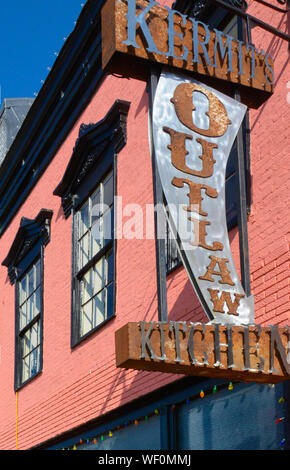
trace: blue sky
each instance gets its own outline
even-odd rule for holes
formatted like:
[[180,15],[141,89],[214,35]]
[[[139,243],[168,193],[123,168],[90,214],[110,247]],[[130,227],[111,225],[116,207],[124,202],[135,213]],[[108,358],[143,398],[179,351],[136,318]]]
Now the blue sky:
[[48,67],[52,66],[56,58],[55,53],[59,52],[64,43],[64,38],[68,36],[74,28],[74,23],[77,19],[82,9],[81,5],[86,3],[87,0],[2,0],[0,10],[0,84],[1,88],[0,107],[4,98],[27,97],[35,97],[34,93],[38,93],[42,85],[41,80],[45,80],[49,72]]

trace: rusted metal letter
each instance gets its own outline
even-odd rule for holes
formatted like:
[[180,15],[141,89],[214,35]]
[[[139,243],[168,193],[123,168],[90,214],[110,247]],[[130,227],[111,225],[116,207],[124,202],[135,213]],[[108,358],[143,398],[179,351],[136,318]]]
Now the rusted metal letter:
[[[225,107],[218,97],[202,86],[195,83],[182,83],[176,87],[173,98],[171,100],[175,107],[176,113],[179,119],[185,126],[201,135],[209,137],[218,137],[223,136],[231,122],[228,118],[228,115]],[[196,108],[193,103],[193,92],[199,92],[203,94],[208,98],[209,110],[206,114],[209,118],[209,129],[201,129],[194,124],[192,114]]]

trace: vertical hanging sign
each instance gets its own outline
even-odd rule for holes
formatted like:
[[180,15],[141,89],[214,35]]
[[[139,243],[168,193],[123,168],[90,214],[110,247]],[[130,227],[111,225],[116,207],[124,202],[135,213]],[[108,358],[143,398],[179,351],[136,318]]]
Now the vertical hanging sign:
[[232,257],[227,228],[225,201],[225,177],[227,161],[235,139],[246,112],[246,106],[227,96],[191,78],[169,73],[162,73],[156,92],[153,109],[153,133],[156,158],[162,186],[168,207],[169,219],[182,259],[194,288],[209,319],[220,323],[247,324],[254,322],[254,308],[253,295],[247,298],[240,281]]

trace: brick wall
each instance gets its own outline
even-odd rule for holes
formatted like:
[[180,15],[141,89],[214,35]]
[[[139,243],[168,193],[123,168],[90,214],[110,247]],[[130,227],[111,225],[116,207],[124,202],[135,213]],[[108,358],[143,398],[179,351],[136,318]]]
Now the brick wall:
[[[53,195],[53,191],[62,177],[71,155],[81,123],[98,122],[105,114],[116,98],[131,101],[128,119],[128,142],[118,157],[118,194],[122,196],[122,204],[137,203],[144,207],[153,202],[151,160],[148,142],[148,99],[144,83],[130,79],[108,77],[74,127],[71,133],[3,236],[0,245],[0,260],[4,259],[16,234],[22,216],[34,218],[41,208],[53,209],[51,240],[45,250],[44,306],[44,335],[43,372],[17,393],[18,409],[13,385],[14,375],[14,289],[9,283],[6,268],[0,267],[1,314],[0,319],[0,341],[1,349],[0,449],[15,449],[17,440],[19,449],[27,449],[80,425],[177,378],[171,374],[116,370],[114,360],[114,331],[129,321],[157,319],[155,240],[119,240],[117,251],[117,304],[116,317],[84,342],[72,350],[70,346],[71,278],[71,218],[64,219],[60,199]],[[289,324],[289,126],[289,106],[286,99],[289,72],[287,43],[255,28],[252,36],[256,46],[271,52],[275,59],[276,81],[275,94],[259,110],[250,112],[251,136],[252,209],[248,221],[252,289],[255,296],[256,323],[270,323]],[[168,303],[170,319],[206,321],[183,268],[179,268],[168,277]],[[250,2],[250,11],[282,30],[286,29],[285,16],[272,13],[254,2]],[[236,229],[230,235],[235,263],[239,265],[238,234]]]
[[[251,167],[253,186],[252,194],[253,202],[248,224],[252,289],[255,296],[255,317],[257,323],[289,325],[290,304],[289,299],[290,292],[289,275],[289,234],[290,224],[289,203],[290,137],[289,130],[290,104],[287,100],[287,85],[289,78],[289,53],[287,42],[273,36],[269,33],[258,28],[254,28],[252,32],[253,41],[257,48],[262,48],[274,57],[275,71],[275,91],[272,97],[257,111],[251,110],[250,114],[251,132]],[[249,13],[278,28],[282,31],[289,31],[289,23],[287,26],[287,14],[280,14],[251,0]]]

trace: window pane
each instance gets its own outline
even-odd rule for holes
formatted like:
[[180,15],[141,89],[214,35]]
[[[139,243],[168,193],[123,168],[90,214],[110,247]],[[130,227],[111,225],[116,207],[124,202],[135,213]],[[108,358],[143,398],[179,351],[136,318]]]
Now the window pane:
[[22,382],[24,382],[39,372],[40,368],[40,348],[39,345],[36,349],[31,352],[28,356],[23,359],[22,364]]
[[107,292],[107,318],[108,318],[113,315],[114,311],[114,284],[112,283],[106,288]]
[[104,242],[104,246],[112,240],[113,236],[113,208],[112,208],[106,212],[103,217],[103,232]]
[[88,332],[93,328],[92,313],[92,300],[91,300],[81,308],[81,334],[82,336]]
[[81,269],[89,260],[89,233],[87,233],[79,242],[79,269]]
[[103,224],[102,218],[99,218],[96,223],[92,226],[91,233],[91,257],[92,257],[98,253],[103,246],[103,231],[102,233],[103,226],[102,228]]
[[166,220],[166,241],[165,239],[166,245],[166,265],[167,271],[169,271],[177,266],[181,263],[181,258],[178,251],[176,239],[175,239],[170,226],[168,222]]
[[39,322],[36,322],[24,335],[22,341],[22,351],[23,357],[27,356],[30,352],[38,346],[39,346],[40,340],[40,327]]
[[34,288],[34,266],[28,273],[28,296],[33,292]]
[[19,298],[20,306],[26,300],[27,294],[27,278],[26,276],[20,281],[19,286]]
[[79,238],[80,238],[88,231],[89,227],[89,206],[88,202],[80,209],[79,214]]
[[27,321],[28,324],[32,319],[34,315],[34,303],[33,294],[26,302]]
[[41,293],[40,286],[35,292],[33,295],[34,295],[34,306],[35,310],[34,315],[35,317],[39,312],[40,314],[41,306]]
[[81,282],[81,302],[82,306],[84,304],[93,297],[94,283],[94,270],[92,267],[84,276]]
[[237,225],[238,221],[238,205],[237,186],[238,182],[237,181],[237,174],[233,173],[230,177],[226,179],[225,193],[226,203],[226,210],[227,224],[228,230],[230,230]]
[[40,369],[40,347],[38,347],[31,353],[30,364],[30,375],[31,377],[37,373]]
[[94,310],[95,326],[99,325],[101,323],[105,320],[105,305],[106,293],[106,289],[103,289],[98,295],[94,297],[93,302],[94,300],[94,304],[93,306]]
[[100,194],[100,190],[98,189],[94,194],[91,199],[92,203],[91,223],[91,225],[93,225],[101,215],[102,212],[101,207]]
[[[104,182],[104,206],[106,206],[107,206],[107,208],[113,205],[113,174],[111,173]],[[106,207],[105,208],[104,212],[106,209]]]
[[39,322],[37,322],[32,326],[31,331],[31,335],[30,339],[31,345],[31,350],[36,348],[39,345],[40,341],[40,333]]
[[29,329],[25,334],[22,340],[22,354],[23,356],[27,356],[29,353],[31,349],[30,344],[31,346],[31,342],[30,339],[31,333]]
[[23,329],[26,325],[28,323],[27,314],[26,309],[27,311],[27,303],[25,302],[20,308],[20,329]]
[[34,317],[40,313],[41,309],[41,292],[39,287],[23,304],[20,308],[20,330],[24,328]]
[[40,287],[41,281],[41,265],[40,260],[38,260],[35,266],[35,274],[36,278],[35,283],[35,287],[36,289],[39,285]]
[[24,382],[29,379],[30,376],[29,375],[30,365],[29,367],[30,361],[30,356],[28,356],[23,360],[22,365],[22,382]]
[[103,256],[96,264],[94,268],[95,273],[94,286],[94,294],[98,293],[104,286],[106,282],[106,268],[105,259]]
[[110,251],[107,256],[107,283],[110,283],[112,280],[113,282],[114,274],[114,263],[113,250],[110,250]]
[[27,322],[29,322],[33,319],[35,310],[34,299],[34,295],[31,295],[27,301],[26,303],[27,307]]

